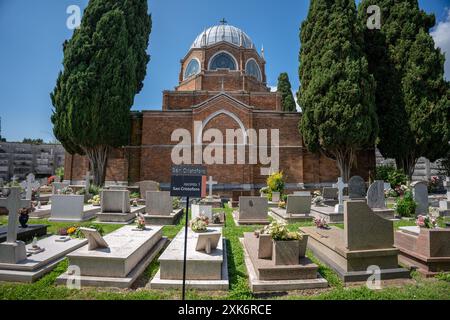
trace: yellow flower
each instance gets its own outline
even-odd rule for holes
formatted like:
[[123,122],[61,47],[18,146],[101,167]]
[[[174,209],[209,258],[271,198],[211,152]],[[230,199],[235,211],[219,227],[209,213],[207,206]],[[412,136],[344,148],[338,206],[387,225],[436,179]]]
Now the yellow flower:
[[75,233],[77,229],[78,228],[72,227],[70,227],[67,231],[67,232],[69,235]]

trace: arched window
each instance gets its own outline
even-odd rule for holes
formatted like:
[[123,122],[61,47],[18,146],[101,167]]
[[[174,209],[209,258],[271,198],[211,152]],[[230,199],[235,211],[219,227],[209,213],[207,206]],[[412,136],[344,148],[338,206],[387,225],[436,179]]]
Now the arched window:
[[188,64],[185,71],[184,78],[185,79],[189,78],[190,77],[199,73],[200,69],[200,65],[197,59],[192,59]]
[[254,59],[249,59],[246,64],[246,74],[247,74],[254,77],[259,81],[262,81],[262,77],[260,69],[258,65]]
[[209,67],[209,70],[226,69],[232,70],[236,70],[236,63],[232,56],[229,54],[225,52],[221,52],[212,57]]

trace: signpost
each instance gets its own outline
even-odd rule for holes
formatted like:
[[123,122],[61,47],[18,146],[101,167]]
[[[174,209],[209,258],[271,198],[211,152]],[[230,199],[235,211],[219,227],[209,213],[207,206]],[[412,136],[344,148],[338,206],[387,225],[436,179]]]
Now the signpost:
[[188,224],[189,202],[190,197],[199,198],[206,196],[206,168],[202,166],[188,165],[182,165],[178,166],[173,166],[172,169],[171,186],[170,195],[178,197],[186,197],[185,226],[184,252],[183,269],[182,296],[182,300],[185,300],[186,265],[187,257],[187,246]]

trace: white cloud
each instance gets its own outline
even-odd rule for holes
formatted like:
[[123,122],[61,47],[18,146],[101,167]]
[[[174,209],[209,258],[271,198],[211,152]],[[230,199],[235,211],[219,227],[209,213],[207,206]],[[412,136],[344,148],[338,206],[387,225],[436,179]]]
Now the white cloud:
[[[300,112],[301,112],[301,109],[298,103],[297,98],[296,92],[292,89],[292,91],[296,105],[297,111]],[[277,92],[277,86],[269,86],[271,92]]]
[[440,21],[431,33],[430,33],[434,40],[437,47],[441,48],[442,52],[445,53],[446,58],[445,65],[445,76],[447,80],[450,80],[450,8],[446,8],[448,13],[447,17],[445,21]]

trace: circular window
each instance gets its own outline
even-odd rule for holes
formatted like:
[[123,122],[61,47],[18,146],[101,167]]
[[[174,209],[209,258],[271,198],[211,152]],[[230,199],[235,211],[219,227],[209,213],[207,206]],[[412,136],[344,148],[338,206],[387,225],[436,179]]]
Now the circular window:
[[200,65],[197,59],[192,59],[188,64],[185,71],[184,78],[185,79],[189,78],[190,77],[199,73],[200,69]]
[[254,77],[259,81],[262,81],[262,78],[260,69],[258,65],[255,60],[251,59],[247,61],[246,66],[246,74],[247,74]]
[[223,52],[221,52],[214,56],[211,61],[209,69],[211,70],[224,69],[236,70],[236,63],[235,61],[230,54]]

